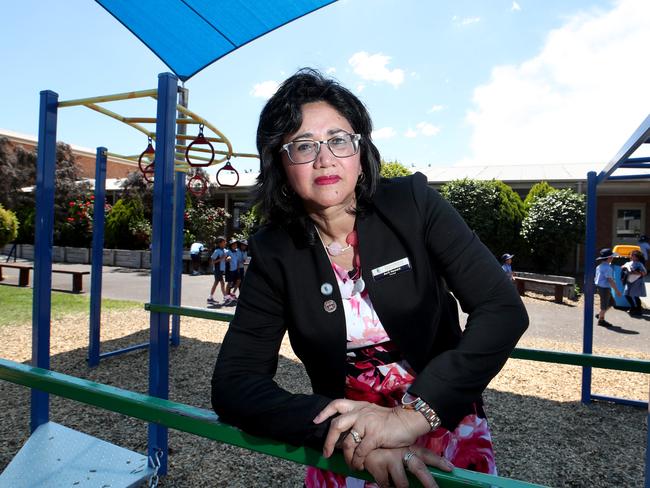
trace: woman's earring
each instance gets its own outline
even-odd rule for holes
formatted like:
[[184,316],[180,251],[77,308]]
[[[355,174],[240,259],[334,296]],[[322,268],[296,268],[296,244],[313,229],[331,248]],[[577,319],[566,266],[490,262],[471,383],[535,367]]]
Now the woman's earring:
[[286,183],[282,185],[281,189],[281,193],[285,198],[289,198],[290,196],[290,192],[286,184]]
[[363,171],[358,175],[357,185],[362,184],[365,180],[365,175]]

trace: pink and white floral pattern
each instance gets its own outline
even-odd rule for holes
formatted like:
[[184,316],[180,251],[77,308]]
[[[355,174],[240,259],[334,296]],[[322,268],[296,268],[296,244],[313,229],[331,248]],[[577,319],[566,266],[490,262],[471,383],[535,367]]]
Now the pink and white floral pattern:
[[[366,290],[343,299],[346,319],[348,350],[345,398],[366,401],[388,407],[399,406],[403,395],[415,379],[415,373],[390,340],[375,313]],[[477,408],[475,413],[466,416],[452,432],[442,427],[419,438],[416,443],[451,461],[457,467],[496,475],[493,447],[487,420],[483,417],[481,408]],[[304,484],[308,488],[377,488],[377,484],[315,468],[308,467]],[[332,263],[342,295],[350,287],[348,274],[342,267]]]

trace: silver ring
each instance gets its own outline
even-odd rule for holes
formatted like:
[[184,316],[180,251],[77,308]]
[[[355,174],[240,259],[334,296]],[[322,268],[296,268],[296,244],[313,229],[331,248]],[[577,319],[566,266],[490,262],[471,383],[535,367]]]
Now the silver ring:
[[407,467],[410,460],[416,455],[415,452],[409,449],[403,456],[402,461],[403,459],[403,464]]
[[355,442],[357,443],[361,443],[362,439],[362,436],[356,431],[352,429],[351,431],[350,429],[350,434]]

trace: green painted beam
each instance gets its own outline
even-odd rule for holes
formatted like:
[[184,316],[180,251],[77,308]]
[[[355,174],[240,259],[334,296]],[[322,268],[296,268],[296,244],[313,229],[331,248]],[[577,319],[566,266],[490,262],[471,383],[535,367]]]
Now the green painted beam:
[[[596,368],[644,373],[650,374],[650,361],[606,356],[599,356],[590,354],[563,352],[522,348],[515,348],[510,357],[514,359],[519,359],[582,366],[588,366]],[[160,305],[145,303],[145,309],[154,312],[166,313],[229,322],[233,319],[233,315],[222,313],[200,308]]]
[[599,356],[590,354],[563,352],[548,350],[543,350],[520,348],[516,348],[511,355],[510,358],[581,366],[588,366],[596,368],[635,372],[650,374],[650,361],[607,356]]
[[193,317],[219,321],[229,322],[233,319],[234,315],[232,314],[218,312],[203,308],[188,307],[184,307],[169,305],[164,305],[145,303],[145,309],[151,312],[166,313],[174,315],[188,316]]
[[[270,440],[249,435],[229,425],[219,422],[217,416],[211,411],[122,389],[107,385],[15,362],[0,358],[0,379],[60,396],[150,422],[158,423],[182,431],[306,465],[309,465],[368,480],[372,479],[368,473],[350,471],[344,461],[342,455],[338,454],[329,459],[324,459],[318,451],[308,448],[291,446]],[[540,486],[507,478],[492,476],[456,468],[452,474],[431,469],[440,488],[473,487],[529,488]],[[420,486],[415,479],[411,478],[412,486]]]

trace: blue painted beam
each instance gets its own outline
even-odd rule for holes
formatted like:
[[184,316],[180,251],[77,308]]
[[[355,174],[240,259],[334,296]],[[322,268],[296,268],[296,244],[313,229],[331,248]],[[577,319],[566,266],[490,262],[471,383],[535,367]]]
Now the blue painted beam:
[[106,193],[105,189],[107,160],[107,148],[98,146],[96,153],[95,182],[93,213],[93,226],[91,272],[90,309],[89,327],[90,329],[89,340],[88,363],[89,367],[99,366],[100,358],[100,349],[101,339],[100,335],[101,323],[101,306],[104,238],[105,222],[105,209]]
[[[51,308],[51,283],[54,207],[54,196],[56,157],[56,138],[58,103],[58,94],[47,90],[40,92],[38,147],[36,174],[36,205],[32,322],[32,365],[44,369],[50,369],[50,330]],[[32,389],[31,398],[31,432],[49,420],[49,397],[47,393]]]
[[[172,73],[161,73],[158,82],[156,139],[156,149],[154,169],[154,187],[151,292],[152,303],[170,304],[171,296],[171,266],[172,260],[171,245],[173,238],[173,193],[176,115],[176,104],[178,85],[178,79]],[[153,312],[150,318],[150,331],[149,394],[164,399],[168,399],[169,387],[169,313]],[[168,432],[166,427],[156,424],[149,424],[148,445],[148,454],[155,458],[157,452],[162,452],[161,467],[158,474],[164,475],[167,471]]]

